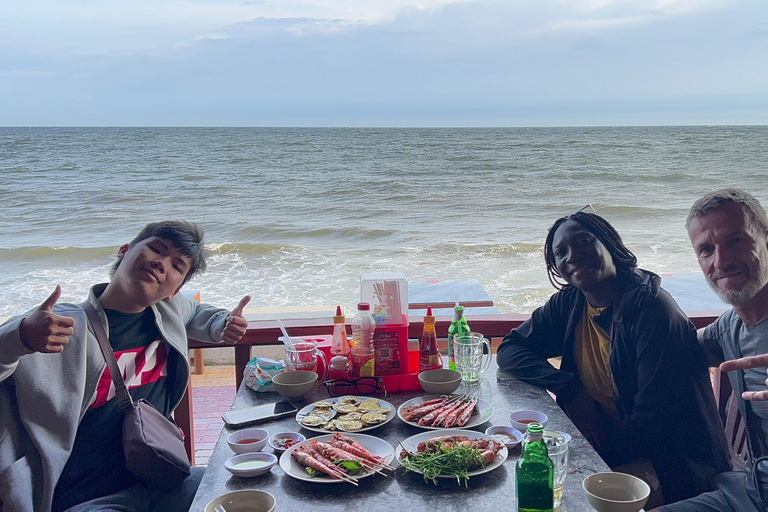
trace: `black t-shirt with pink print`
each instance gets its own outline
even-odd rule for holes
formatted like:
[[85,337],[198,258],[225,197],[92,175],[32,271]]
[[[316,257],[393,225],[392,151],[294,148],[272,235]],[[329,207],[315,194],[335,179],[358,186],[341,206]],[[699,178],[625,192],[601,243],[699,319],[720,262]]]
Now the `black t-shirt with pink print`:
[[[109,495],[136,484],[136,478],[126,469],[122,443],[122,430],[123,414],[120,410],[115,399],[115,388],[107,366],[98,381],[96,397],[80,423],[73,448],[55,491],[52,512],[62,511],[77,504],[99,497]],[[172,404],[168,403],[171,394],[167,388],[167,375],[174,374],[179,357],[160,337],[152,310],[148,308],[143,313],[131,314],[105,309],[109,325],[109,339],[130,394],[134,400],[145,399],[166,416],[170,416]]]

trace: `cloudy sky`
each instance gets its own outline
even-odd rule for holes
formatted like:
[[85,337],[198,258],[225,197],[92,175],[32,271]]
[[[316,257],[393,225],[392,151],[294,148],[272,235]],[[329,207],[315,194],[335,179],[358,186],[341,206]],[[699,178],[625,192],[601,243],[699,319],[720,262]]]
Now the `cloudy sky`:
[[0,0],[0,126],[526,126],[699,124],[768,124],[768,2],[764,0],[127,0]]

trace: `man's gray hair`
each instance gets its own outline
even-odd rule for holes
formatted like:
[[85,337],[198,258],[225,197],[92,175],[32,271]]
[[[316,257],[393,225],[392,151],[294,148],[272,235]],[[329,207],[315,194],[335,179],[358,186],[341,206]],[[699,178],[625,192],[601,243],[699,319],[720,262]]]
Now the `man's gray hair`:
[[739,189],[730,188],[717,191],[706,195],[694,203],[686,220],[686,229],[688,229],[691,223],[694,218],[701,217],[712,211],[717,210],[731,203],[741,205],[746,215],[747,227],[753,229],[755,233],[765,236],[768,232],[768,219],[765,211],[755,197],[748,193]]

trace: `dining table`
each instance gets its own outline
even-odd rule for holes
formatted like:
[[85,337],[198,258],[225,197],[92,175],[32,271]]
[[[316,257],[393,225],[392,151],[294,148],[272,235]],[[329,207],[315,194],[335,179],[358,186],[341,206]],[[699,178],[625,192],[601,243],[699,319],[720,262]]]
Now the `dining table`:
[[[235,455],[227,444],[227,437],[236,430],[224,427],[212,454],[190,510],[194,512],[202,512],[211,500],[230,491],[256,489],[268,492],[276,498],[276,512],[335,511],[376,512],[419,511],[516,510],[515,483],[515,465],[521,450],[520,446],[509,449],[507,460],[493,470],[473,476],[466,482],[459,482],[455,479],[440,479],[436,484],[425,480],[422,475],[399,467],[385,476],[377,474],[359,480],[358,486],[343,482],[328,484],[303,480],[285,473],[278,464],[265,474],[250,479],[231,475],[225,467],[225,461]],[[475,384],[462,384],[455,393],[472,393],[491,406],[493,415],[486,422],[468,428],[482,433],[492,425],[510,425],[509,413],[520,410],[535,410],[548,415],[547,429],[570,434],[570,462],[559,511],[564,512],[591,511],[582,486],[583,479],[593,473],[611,471],[605,463],[572,423],[547,391],[523,382],[497,367],[494,354],[491,366]],[[363,433],[386,441],[398,452],[400,441],[427,431],[396,418]],[[242,382],[231,409],[238,410],[281,400],[281,396],[276,393],[253,391]],[[256,425],[272,434],[288,431],[299,432],[309,439],[323,434],[302,427],[293,415]],[[420,389],[373,395],[391,404],[396,409],[405,402],[426,394]],[[300,409],[314,402],[330,398],[326,387],[320,384],[295,406]],[[391,464],[398,467],[396,457]],[[263,451],[272,452],[267,446]]]

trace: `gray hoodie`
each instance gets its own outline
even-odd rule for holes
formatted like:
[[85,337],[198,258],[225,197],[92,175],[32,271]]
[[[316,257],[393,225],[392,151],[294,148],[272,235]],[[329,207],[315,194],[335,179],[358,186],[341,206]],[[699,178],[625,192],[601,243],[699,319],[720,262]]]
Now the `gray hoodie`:
[[[72,449],[79,423],[96,396],[96,384],[106,365],[95,337],[80,306],[73,304],[56,304],[55,314],[75,318],[74,333],[61,354],[44,354],[30,351],[21,342],[19,328],[21,321],[27,314],[10,319],[0,327],[0,500],[3,512],[50,512],[55,487]],[[170,301],[164,300],[152,307],[158,329],[163,339],[181,355],[176,374],[167,376],[169,387],[174,393],[170,401],[178,405],[186,388],[190,373],[187,355],[187,338],[214,343],[220,342],[228,311],[198,303],[177,293]],[[96,297],[107,285],[101,284],[92,287],[88,299],[95,307],[109,335],[106,316]]]

